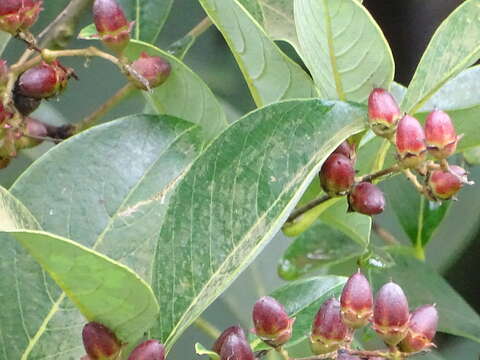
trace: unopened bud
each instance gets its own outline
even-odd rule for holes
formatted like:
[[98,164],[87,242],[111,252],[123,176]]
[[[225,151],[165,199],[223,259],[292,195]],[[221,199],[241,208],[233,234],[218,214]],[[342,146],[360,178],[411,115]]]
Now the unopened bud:
[[392,282],[389,282],[380,289],[375,299],[374,306],[374,328],[378,335],[389,345],[396,345],[406,336],[408,328],[409,318],[409,311],[407,298],[400,286]]
[[355,329],[367,325],[373,313],[373,298],[370,285],[366,277],[359,271],[351,276],[348,280],[343,289],[340,301],[342,318],[343,322],[348,326]]
[[394,133],[397,123],[401,117],[401,113],[398,105],[396,101],[393,97],[386,89],[376,88],[370,94],[368,101],[368,112],[369,122],[372,129],[378,136],[387,137],[391,136]]
[[348,199],[350,210],[363,214],[371,216],[372,215],[376,215],[382,213],[385,207],[385,199],[383,194],[381,190],[375,185],[368,182],[362,182],[355,185],[352,189],[348,197]]
[[135,73],[146,81],[142,81],[134,76],[132,76],[132,80],[134,81],[138,88],[145,90],[149,90],[158,86],[165,82],[171,71],[171,67],[169,63],[161,57],[157,56],[149,56],[147,53],[143,52],[138,59],[131,64],[131,66]]
[[67,84],[69,76],[68,70],[61,66],[57,60],[49,64],[45,62],[26,71],[19,77],[15,91],[24,96],[36,99],[44,99],[52,97],[63,91]]
[[245,338],[245,336],[244,332],[242,328],[238,326],[231,326],[223,331],[215,342],[212,347],[212,351],[217,352],[215,353],[220,354],[221,349],[224,343],[227,338],[233,335]]
[[440,200],[446,200],[450,199],[455,196],[464,184],[472,184],[468,180],[467,173],[464,169],[459,166],[455,165],[450,165],[449,168],[450,171],[436,170],[429,174],[427,182],[429,190],[434,197]]
[[132,352],[128,358],[128,360],[164,360],[165,356],[165,349],[164,345],[155,340],[151,339],[153,340],[148,340],[142,343],[135,348]]
[[38,145],[42,142],[42,138],[48,136],[47,126],[43,123],[35,119],[29,117],[25,119],[25,124],[24,135],[15,141],[16,148],[21,149],[30,148]]
[[397,153],[402,166],[406,168],[415,168],[421,164],[425,160],[427,148],[426,148],[424,131],[418,120],[411,116],[406,115],[399,121],[396,133],[396,143]]
[[336,153],[332,153],[327,159],[322,166],[319,176],[320,176],[320,182],[323,189],[329,196],[336,196],[343,195],[350,189],[354,182],[355,172],[351,160],[342,154]]
[[352,164],[354,164],[356,160],[356,152],[355,145],[348,142],[348,140],[346,140],[336,148],[333,153],[336,153],[344,155],[352,161]]
[[42,0],[2,0],[0,3],[0,30],[7,32],[15,36],[20,30],[26,30],[32,26],[37,20],[41,10]]
[[254,331],[259,338],[269,345],[275,348],[284,344],[291,338],[294,319],[290,318],[281,304],[273,298],[266,296],[259,299],[255,304],[253,310],[253,315]]
[[130,40],[130,33],[133,23],[128,21],[123,10],[116,0],[95,0],[93,7],[93,13],[94,21],[99,37],[106,46],[117,54],[121,54],[124,49],[128,44]]
[[437,159],[441,160],[447,158],[455,152],[459,138],[456,133],[454,126],[451,119],[447,113],[439,110],[434,110],[427,116],[425,124],[425,133],[428,152]]
[[337,350],[343,343],[348,334],[348,329],[341,319],[340,308],[340,303],[335,298],[331,298],[322,305],[315,317],[312,327],[310,341],[312,352],[317,355],[326,354]]
[[255,357],[252,351],[248,342],[244,336],[240,336],[232,332],[224,341],[220,351],[220,360],[255,360]]
[[401,350],[405,352],[416,352],[427,349],[433,345],[432,340],[434,337],[437,329],[438,321],[438,313],[436,307],[433,305],[425,305],[416,309],[411,315],[407,336],[403,339],[400,345]]
[[82,334],[85,351],[91,360],[112,360],[117,359],[121,349],[121,343],[111,331],[111,330],[101,324],[94,322],[90,322],[84,326]]
[[29,115],[36,110],[39,106],[41,102],[41,99],[37,99],[32,97],[25,96],[21,94],[17,91],[14,91],[13,95],[14,105],[15,107],[22,115],[27,116]]

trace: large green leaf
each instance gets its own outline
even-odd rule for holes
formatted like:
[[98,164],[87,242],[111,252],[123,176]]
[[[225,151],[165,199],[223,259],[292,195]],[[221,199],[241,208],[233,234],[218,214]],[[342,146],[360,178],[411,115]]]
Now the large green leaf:
[[[37,219],[44,230],[74,240],[130,267],[150,284],[155,238],[161,225],[171,192],[182,177],[199,151],[202,142],[198,128],[190,123],[167,116],[150,116],[142,115],[125,118],[92,128],[56,146],[30,167],[11,188],[12,194],[25,204]],[[30,359],[38,359],[53,355],[52,360],[78,359],[83,352],[79,335],[84,321],[69,301],[57,302],[59,294],[53,286],[47,293],[44,289],[43,281],[32,259],[20,257],[16,260],[22,267],[17,269],[19,296],[30,298],[23,309],[23,317],[28,320],[28,327]],[[7,329],[2,328],[2,333],[10,333],[14,323],[20,324],[11,312],[5,311],[0,316],[0,326],[5,325]],[[25,351],[28,340],[24,332],[15,332],[16,336],[21,337],[13,348],[19,355]],[[4,254],[7,259],[11,255],[13,250]],[[12,259],[5,263],[12,266]],[[22,356],[12,356],[17,360]]]
[[398,248],[393,248],[389,250],[396,264],[392,268],[371,271],[371,279],[376,289],[392,279],[400,285],[404,290],[408,298],[411,309],[419,306],[423,304],[437,304],[440,319],[439,326],[439,331],[468,338],[475,341],[480,342],[480,317],[445,280],[426,264],[417,260],[409,253],[410,249]]
[[302,68],[286,56],[267,36],[259,25],[241,5],[235,0],[199,0],[209,16],[223,35],[237,61],[251,92],[253,98],[258,107],[284,99],[297,98],[309,98],[317,95],[312,81]]
[[259,24],[263,24],[264,15],[261,7],[258,0],[237,0]]
[[363,102],[367,99],[373,87],[380,87],[389,88],[394,76],[394,63],[391,51],[380,29],[368,12],[357,0],[295,0],[295,21],[303,59],[311,72],[316,84],[324,98],[356,101]]
[[450,79],[475,62],[480,56],[480,7],[478,0],[467,0],[456,9],[439,27],[433,36],[425,52],[422,57],[402,103],[402,109],[410,113],[416,113],[431,96]]
[[297,100],[274,104],[247,115],[232,125],[201,154],[177,189],[171,201],[158,241],[153,287],[160,301],[162,315],[153,333],[164,341],[169,349],[180,335],[211,302],[225,290],[277,232],[327,156],[346,138],[364,129],[365,113],[362,107],[340,102],[322,102],[318,100]]

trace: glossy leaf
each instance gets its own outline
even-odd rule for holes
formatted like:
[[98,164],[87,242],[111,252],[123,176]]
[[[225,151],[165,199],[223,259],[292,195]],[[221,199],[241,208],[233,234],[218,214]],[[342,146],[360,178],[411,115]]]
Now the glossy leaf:
[[238,0],[238,3],[242,5],[247,11],[259,24],[263,24],[264,16],[262,8],[260,5],[259,0]]
[[312,74],[314,80],[323,98],[365,102],[373,87],[380,87],[389,88],[394,76],[394,62],[390,48],[380,29],[366,9],[355,0],[295,0],[294,5],[296,26],[301,49],[301,55]]
[[[197,155],[202,143],[198,128],[190,123],[171,117],[142,115],[129,117],[92,128],[56,146],[29,168],[17,181],[11,189],[12,194],[25,204],[37,219],[44,230],[73,240],[97,251],[133,269],[141,278],[150,283],[155,237],[159,230],[171,193]],[[20,355],[28,349],[31,359],[49,356],[54,360],[77,359],[84,355],[80,335],[84,320],[69,301],[59,301],[60,294],[57,288],[37,274],[38,268],[33,260],[20,255],[12,260],[11,251],[4,253],[5,266],[12,266],[17,263],[17,286],[28,300],[24,300],[23,315],[28,321],[27,331],[12,331],[23,323],[9,311],[3,311],[0,315],[0,325],[2,333],[15,333],[10,347],[15,355],[11,359],[22,359]],[[16,288],[14,284],[2,289]]]
[[462,336],[480,343],[480,317],[445,280],[426,264],[417,260],[409,253],[410,249],[398,248],[393,248],[389,250],[396,264],[396,265],[388,269],[376,270],[372,270],[371,275],[371,279],[376,289],[392,279],[403,288],[408,298],[410,308],[415,308],[424,304],[437,304],[437,308],[439,313],[439,331],[458,336]]
[[364,129],[365,113],[361,107],[339,102],[324,103],[318,100],[298,100],[278,103],[258,110],[245,116],[230,127],[209,146],[198,158],[177,189],[171,201],[158,241],[153,286],[163,311],[153,335],[165,341],[168,348],[214,299],[220,295],[255,257],[279,229],[329,153],[346,138]]
[[235,58],[243,74],[255,102],[258,107],[284,99],[297,98],[308,98],[316,96],[316,90],[310,77],[304,72],[302,68],[285,55],[267,36],[259,25],[236,0],[199,0],[208,15],[223,35]]
[[402,103],[402,109],[410,113],[416,113],[431,96],[450,79],[475,62],[480,56],[480,16],[480,5],[477,0],[467,0],[448,16],[436,31],[422,57]]

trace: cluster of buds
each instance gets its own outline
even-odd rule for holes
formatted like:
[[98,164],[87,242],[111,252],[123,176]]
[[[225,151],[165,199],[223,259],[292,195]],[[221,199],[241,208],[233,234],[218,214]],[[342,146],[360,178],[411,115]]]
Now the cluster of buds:
[[[122,349],[124,345],[108,327],[96,322],[90,322],[85,325],[82,332],[83,343],[87,355],[83,356],[81,360],[115,360],[121,358]],[[165,349],[164,345],[153,339],[142,342],[129,355],[128,360],[165,360]]]
[[384,211],[385,204],[385,199],[383,194],[377,186],[367,181],[356,181],[355,176],[355,165],[356,155],[355,146],[347,141],[345,141],[328,157],[322,166],[319,175],[322,189],[331,197],[348,195],[349,210],[361,213],[367,215],[377,215]]

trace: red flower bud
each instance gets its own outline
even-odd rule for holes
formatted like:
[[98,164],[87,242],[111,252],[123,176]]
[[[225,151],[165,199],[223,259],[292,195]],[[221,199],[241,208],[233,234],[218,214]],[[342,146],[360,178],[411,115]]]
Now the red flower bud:
[[411,116],[406,115],[399,121],[396,134],[396,147],[400,162],[406,168],[414,168],[421,164],[425,159],[427,148],[426,148],[424,131],[418,120]]
[[113,51],[120,54],[128,44],[130,40],[130,33],[133,23],[128,21],[123,10],[116,0],[95,0],[93,7],[93,13],[94,21],[99,37],[106,46]]
[[455,152],[459,138],[456,133],[454,126],[448,114],[439,110],[434,110],[427,116],[425,124],[425,132],[427,147],[430,154],[440,160],[447,158]]
[[212,351],[217,352],[215,353],[220,354],[221,349],[223,345],[227,338],[233,335],[245,338],[245,335],[243,329],[238,326],[231,326],[223,331],[215,342],[212,347]]
[[16,91],[22,95],[27,97],[31,97],[35,99],[40,99],[49,98],[58,94],[66,87],[69,76],[68,70],[61,66],[58,61],[55,61],[50,64],[43,63],[27,70],[21,75],[17,83]]
[[343,195],[350,189],[354,182],[355,172],[351,160],[342,154],[336,153],[332,153],[327,159],[322,166],[320,173],[320,180],[322,188],[328,195],[333,196]]
[[33,147],[41,143],[43,141],[35,137],[44,137],[48,135],[47,126],[43,123],[35,119],[29,117],[25,119],[25,125],[24,134],[29,136],[22,136],[16,140],[15,144],[17,149],[23,149]]
[[0,88],[6,85],[8,78],[9,69],[8,65],[6,61],[2,59],[0,59]]
[[400,286],[392,282],[389,282],[380,289],[375,299],[374,308],[374,329],[385,342],[390,345],[396,345],[406,336],[408,328],[409,318],[409,311],[407,298]]
[[253,310],[253,322],[255,327],[254,331],[259,338],[272,347],[277,347],[283,345],[291,338],[294,319],[290,318],[281,304],[273,298],[266,296],[259,299],[255,304]]
[[341,305],[341,313],[343,322],[348,326],[355,329],[367,325],[373,313],[373,298],[370,285],[366,277],[359,271],[351,276],[348,280],[343,289],[340,301]]
[[145,83],[138,80],[134,78],[135,83],[140,89],[147,90],[154,88],[160,85],[165,82],[169,75],[171,71],[171,65],[162,58],[158,56],[149,56],[147,53],[143,52],[138,59],[131,64],[132,69],[140,76],[145,79]]
[[13,35],[17,34],[18,31],[27,29],[35,23],[41,10],[42,0],[2,0],[0,3],[0,29]]
[[353,187],[348,197],[349,206],[351,210],[367,215],[376,215],[382,213],[385,207],[385,200],[384,196],[382,192],[377,186],[372,184],[368,182],[361,182]]
[[337,153],[345,156],[351,160],[354,165],[356,158],[356,152],[355,145],[350,143],[346,140],[336,148],[333,153]]
[[437,170],[432,172],[428,177],[427,182],[429,190],[434,197],[441,200],[447,200],[455,196],[458,191],[462,188],[464,183],[471,184],[467,178],[467,172],[462,168],[458,166],[454,165],[449,166],[450,171]]
[[86,352],[91,360],[110,360],[117,359],[121,349],[121,343],[109,329],[101,324],[94,322],[90,322],[84,326],[82,333],[83,341]]
[[224,341],[220,351],[220,360],[255,360],[255,357],[251,349],[249,344],[244,336],[240,336],[232,332]]
[[378,136],[388,137],[394,133],[397,123],[401,117],[401,113],[397,103],[393,97],[386,89],[376,88],[370,94],[368,101],[368,112],[369,122],[372,129]]
[[436,307],[433,305],[425,305],[416,309],[411,315],[409,327],[407,335],[400,344],[401,350],[405,352],[417,352],[433,346],[432,342],[431,342],[436,333],[438,322],[438,313]]
[[164,345],[160,343],[156,340],[147,340],[136,347],[132,352],[128,358],[128,360],[164,360],[165,356],[165,350]]
[[343,343],[348,334],[348,329],[341,319],[340,310],[340,303],[335,298],[331,298],[322,305],[315,317],[312,327],[312,332],[310,338],[312,352],[318,355],[332,352],[337,350]]

